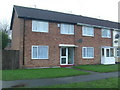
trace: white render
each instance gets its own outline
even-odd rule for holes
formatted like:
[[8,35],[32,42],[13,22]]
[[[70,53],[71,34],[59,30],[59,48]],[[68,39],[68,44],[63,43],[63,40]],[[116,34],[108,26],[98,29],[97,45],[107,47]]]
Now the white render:
[[[115,55],[114,55],[116,63],[117,62],[119,62],[120,61],[120,57],[117,56],[117,48],[120,48],[120,37],[117,39],[115,37],[116,34],[119,34],[120,35],[120,30],[114,30],[113,33],[113,46],[115,50],[114,51]],[[117,43],[114,42],[118,41],[117,42]]]

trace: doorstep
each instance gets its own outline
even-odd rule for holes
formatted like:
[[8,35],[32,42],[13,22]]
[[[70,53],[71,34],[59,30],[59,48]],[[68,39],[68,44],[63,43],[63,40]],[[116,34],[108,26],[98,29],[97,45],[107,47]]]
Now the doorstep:
[[68,65],[60,65],[60,67],[67,67],[74,66],[74,64],[70,65],[72,64]]

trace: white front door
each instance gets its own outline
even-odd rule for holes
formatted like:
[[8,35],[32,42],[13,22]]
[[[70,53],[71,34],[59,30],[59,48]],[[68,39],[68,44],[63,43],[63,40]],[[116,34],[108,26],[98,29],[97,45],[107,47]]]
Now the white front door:
[[64,47],[60,48],[60,64],[63,65],[67,65],[74,64],[74,48],[68,47]]

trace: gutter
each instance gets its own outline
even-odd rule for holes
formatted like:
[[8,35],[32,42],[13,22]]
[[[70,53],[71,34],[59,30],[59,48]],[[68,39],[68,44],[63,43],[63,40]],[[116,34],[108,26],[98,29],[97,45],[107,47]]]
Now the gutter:
[[24,52],[25,46],[24,48],[25,40],[25,18],[23,24],[24,24],[23,29],[23,62],[22,62],[24,66]]
[[101,26],[95,25],[85,24],[81,23],[77,23],[77,25],[89,26],[94,27],[107,29],[120,30],[120,29],[113,28]]

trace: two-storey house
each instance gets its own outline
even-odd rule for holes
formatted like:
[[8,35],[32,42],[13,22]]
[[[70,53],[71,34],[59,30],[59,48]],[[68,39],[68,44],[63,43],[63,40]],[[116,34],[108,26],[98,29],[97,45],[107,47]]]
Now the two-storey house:
[[112,22],[110,21],[97,19],[83,16],[64,13],[52,11],[33,8],[24,7],[18,6],[14,6],[12,16],[11,22],[12,38],[12,44],[11,49],[20,51],[20,67],[46,67],[61,66],[61,67],[74,65],[91,64],[115,64],[114,54],[114,50],[112,46],[113,41],[112,39],[113,31],[114,29],[118,29],[118,23],[116,22]]

